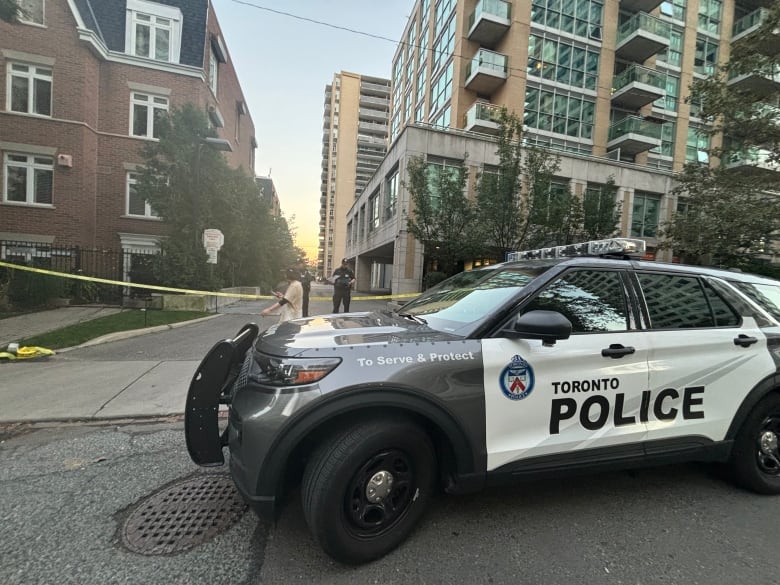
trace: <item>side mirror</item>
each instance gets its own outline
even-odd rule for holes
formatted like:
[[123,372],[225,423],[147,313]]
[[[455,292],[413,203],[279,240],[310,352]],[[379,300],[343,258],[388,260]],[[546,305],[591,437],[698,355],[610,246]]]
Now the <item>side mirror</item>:
[[532,310],[519,316],[511,327],[505,328],[502,332],[508,337],[526,339],[541,339],[544,345],[550,346],[554,345],[556,341],[568,339],[572,330],[572,324],[563,314],[554,311]]

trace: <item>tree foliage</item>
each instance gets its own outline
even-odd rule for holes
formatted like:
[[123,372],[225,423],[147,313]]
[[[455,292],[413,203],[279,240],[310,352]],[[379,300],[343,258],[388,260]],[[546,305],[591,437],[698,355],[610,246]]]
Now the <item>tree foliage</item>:
[[407,222],[407,229],[424,247],[426,256],[437,264],[438,271],[450,275],[462,270],[462,261],[471,257],[482,247],[477,229],[475,205],[468,197],[466,189],[468,174],[466,165],[446,166],[428,163],[423,157],[414,157],[408,162],[406,187],[409,191],[412,205]]
[[7,22],[16,22],[21,14],[21,10],[16,0],[0,0],[0,20]]
[[[777,108],[777,90],[767,83],[727,83],[733,77],[754,74],[776,76],[780,70],[778,52],[765,50],[778,43],[776,31],[780,26],[780,3],[775,2],[764,14],[763,24],[753,33],[733,43],[730,59],[709,78],[696,80],[692,83],[689,101],[700,108],[699,116],[709,122],[701,131],[713,136],[723,132],[723,146],[709,151],[720,163],[704,167],[691,162],[675,177],[679,185],[674,190],[682,202],[681,210],[662,226],[663,247],[672,248],[687,262],[699,264],[715,264],[754,269],[762,257],[777,247],[780,227],[780,171],[780,119]],[[740,159],[752,164],[735,167],[731,164]],[[760,168],[774,165],[776,170]]]
[[[282,279],[281,271],[294,263],[296,252],[286,220],[270,216],[268,203],[263,200],[254,179],[242,170],[230,168],[222,154],[212,149],[203,139],[216,136],[208,125],[205,115],[192,104],[187,104],[159,120],[160,140],[147,145],[143,152],[145,163],[137,184],[137,191],[165,223],[168,231],[161,243],[163,253],[157,259],[154,271],[158,281],[166,285],[196,288],[213,288],[221,286],[262,286],[268,290]],[[216,265],[208,265],[201,234],[205,228],[216,228],[223,232],[225,240]]]

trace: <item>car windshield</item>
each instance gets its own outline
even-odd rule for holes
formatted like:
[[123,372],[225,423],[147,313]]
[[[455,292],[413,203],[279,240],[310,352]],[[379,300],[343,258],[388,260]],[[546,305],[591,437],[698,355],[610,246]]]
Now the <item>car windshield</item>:
[[780,283],[776,285],[761,283],[733,282],[736,287],[772,315],[775,319],[780,320]]
[[434,329],[462,334],[491,315],[531,281],[550,267],[528,267],[501,267],[475,270],[457,274],[426,291],[420,296],[399,309],[399,314],[423,319]]

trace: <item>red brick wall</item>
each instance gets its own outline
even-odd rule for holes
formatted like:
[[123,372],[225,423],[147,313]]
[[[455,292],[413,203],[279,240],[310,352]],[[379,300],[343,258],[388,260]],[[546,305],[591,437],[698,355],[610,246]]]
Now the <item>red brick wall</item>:
[[[103,248],[120,248],[119,232],[142,234],[163,234],[166,228],[160,221],[125,217],[126,175],[125,163],[141,163],[139,151],[146,140],[130,137],[130,81],[170,89],[169,101],[172,107],[192,101],[206,112],[209,104],[218,105],[226,125],[218,131],[220,137],[230,140],[235,150],[226,157],[231,166],[243,166],[249,174],[250,142],[254,129],[250,115],[241,116],[240,143],[235,142],[236,102],[244,99],[231,61],[220,65],[218,103],[203,78],[103,60],[85,42],[78,39],[75,21],[65,0],[48,0],[45,28],[0,22],[0,48],[54,58],[52,118],[42,118],[8,112],[6,106],[6,59],[0,59],[0,141],[56,148],[57,154],[70,154],[73,158],[73,168],[58,167],[55,160],[52,209],[0,203],[0,231],[39,235],[54,235],[56,243]],[[208,27],[211,34],[220,33],[214,12],[210,6]],[[207,67],[210,43],[207,36],[204,67]]]

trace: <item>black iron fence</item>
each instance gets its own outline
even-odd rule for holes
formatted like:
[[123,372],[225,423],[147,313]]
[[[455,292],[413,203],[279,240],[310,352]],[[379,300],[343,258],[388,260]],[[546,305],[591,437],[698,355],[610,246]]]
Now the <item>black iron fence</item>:
[[[121,249],[89,248],[77,246],[66,246],[37,242],[0,240],[0,260],[11,264],[39,268],[66,273],[125,282],[143,282],[147,284],[157,284],[145,278],[141,279],[140,275],[150,275],[149,265],[158,252],[151,249]],[[24,297],[28,298],[45,296],[69,298],[78,302],[120,303],[123,298],[148,295],[147,290],[58,277],[45,276],[29,272],[0,267],[0,281],[7,281],[12,302]]]

